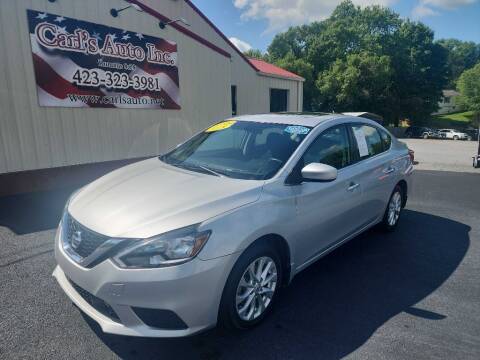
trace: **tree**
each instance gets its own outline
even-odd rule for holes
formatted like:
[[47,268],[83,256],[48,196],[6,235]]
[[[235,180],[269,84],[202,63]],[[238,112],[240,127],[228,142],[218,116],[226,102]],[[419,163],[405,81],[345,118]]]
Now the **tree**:
[[308,46],[309,37],[321,31],[321,27],[320,23],[311,23],[313,24],[289,28],[286,32],[277,34],[272,41],[268,48],[268,53],[271,60],[272,61],[278,60],[283,58],[290,54],[297,58],[304,58],[306,54],[306,50]]
[[330,69],[324,71],[319,74],[316,84],[320,92],[319,98],[323,108],[329,111],[342,112],[354,110],[360,110],[371,112],[379,112],[384,113],[388,112],[393,70],[388,56],[378,56],[364,52],[359,54],[352,54],[348,55],[346,60],[337,59]]
[[460,92],[459,102],[466,110],[474,111],[474,117],[476,117],[478,122],[480,115],[480,62],[471,69],[464,71],[461,75],[457,83],[459,92]]
[[[350,1],[344,1],[337,7],[329,18],[323,21],[292,28],[281,34],[276,35],[268,49],[269,56],[277,63],[293,63],[297,59],[313,67],[312,73],[316,85],[305,92],[304,108],[310,110],[320,110],[343,109],[353,111],[370,111],[381,114],[389,122],[397,123],[400,118],[406,117],[414,121],[420,121],[436,110],[444,88],[447,82],[447,50],[442,46],[434,42],[434,35],[431,29],[421,23],[405,20],[392,10],[380,6],[358,7]],[[375,71],[382,71],[378,76],[386,93],[379,93]],[[338,96],[333,96],[332,90],[343,83],[338,91],[343,92]],[[345,87],[346,83],[352,81],[354,85]],[[368,93],[378,96],[364,96]],[[345,99],[346,94],[352,98]],[[341,73],[348,70],[348,74]]]
[[[461,95],[459,100],[461,105],[463,105],[466,109],[474,112],[474,121],[479,128],[480,132],[480,62],[472,68],[463,72],[460,77],[458,81],[458,89]],[[479,132],[478,145],[478,150],[477,154],[480,155],[480,134]]]
[[476,63],[480,61],[480,44],[476,44],[473,42],[466,42],[455,39],[443,39],[436,42],[445,48],[448,53],[447,63],[448,71],[448,86],[453,89],[455,86],[457,80],[464,71],[473,67]]
[[278,66],[294,73],[304,78],[305,80],[303,87],[303,99],[306,104],[303,108],[307,111],[313,111],[311,104],[316,95],[315,79],[313,73],[314,67],[303,59],[297,58],[290,52],[282,58],[273,62]]
[[400,27],[401,21],[398,14],[387,8],[376,6],[361,8],[356,6],[350,1],[344,1],[335,9],[331,16],[323,22],[322,31],[316,34],[312,38],[308,43],[309,47],[307,51],[308,60],[318,66],[319,71],[329,68],[332,63],[339,59],[345,60],[348,55],[354,53],[358,53],[366,51],[380,56],[385,55],[390,55],[394,50],[396,40],[395,35]]
[[434,43],[434,36],[433,31],[423,24],[407,20],[403,22],[396,34],[396,49],[390,56],[394,69],[394,73],[392,93],[392,110],[395,114],[394,121],[397,125],[400,118],[407,118],[414,122],[422,122],[438,109],[438,103],[442,97],[442,92],[447,81],[446,50],[439,45]]
[[244,54],[248,57],[259,59],[265,59],[266,55],[263,54],[261,50],[257,49],[251,49],[244,52]]

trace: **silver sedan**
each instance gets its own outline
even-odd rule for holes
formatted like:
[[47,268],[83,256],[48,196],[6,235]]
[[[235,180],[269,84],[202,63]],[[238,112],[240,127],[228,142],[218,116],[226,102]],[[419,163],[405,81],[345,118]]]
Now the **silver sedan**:
[[79,308],[98,323],[105,332],[133,336],[169,337],[190,335],[219,324],[232,328],[249,328],[260,322],[273,309],[280,287],[287,285],[301,270],[370,227],[378,225],[389,231],[395,229],[406,201],[413,167],[407,147],[380,125],[370,120],[342,115],[310,115],[269,114],[237,117],[210,126],[166,154],[130,165],[107,174],[73,194],[67,204],[56,237],[56,257],[58,264],[53,274],[64,291]]

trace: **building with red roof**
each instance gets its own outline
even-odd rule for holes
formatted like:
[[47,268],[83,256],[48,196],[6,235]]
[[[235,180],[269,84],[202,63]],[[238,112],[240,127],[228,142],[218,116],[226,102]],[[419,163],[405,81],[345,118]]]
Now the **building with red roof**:
[[295,80],[300,81],[304,81],[305,79],[296,74],[293,73],[277,66],[260,59],[252,58],[248,58],[249,62],[261,73],[268,76],[272,76],[282,78]]

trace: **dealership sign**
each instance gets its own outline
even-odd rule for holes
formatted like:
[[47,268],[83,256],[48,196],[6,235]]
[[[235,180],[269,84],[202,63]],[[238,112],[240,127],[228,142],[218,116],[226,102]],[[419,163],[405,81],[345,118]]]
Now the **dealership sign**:
[[180,109],[179,82],[177,58],[177,44],[170,41],[138,33],[37,11],[27,10],[35,75],[40,106],[73,107],[131,108]]

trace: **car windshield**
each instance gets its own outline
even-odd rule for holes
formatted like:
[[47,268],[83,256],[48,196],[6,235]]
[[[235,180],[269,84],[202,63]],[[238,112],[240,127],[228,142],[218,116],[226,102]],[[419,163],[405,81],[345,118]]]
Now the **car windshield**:
[[275,175],[278,171],[287,161],[295,150],[307,135],[312,128],[303,126],[268,123],[229,120],[217,124],[198,134],[165,155],[160,156],[160,160],[175,166],[212,175],[243,179],[261,180],[270,178]]

